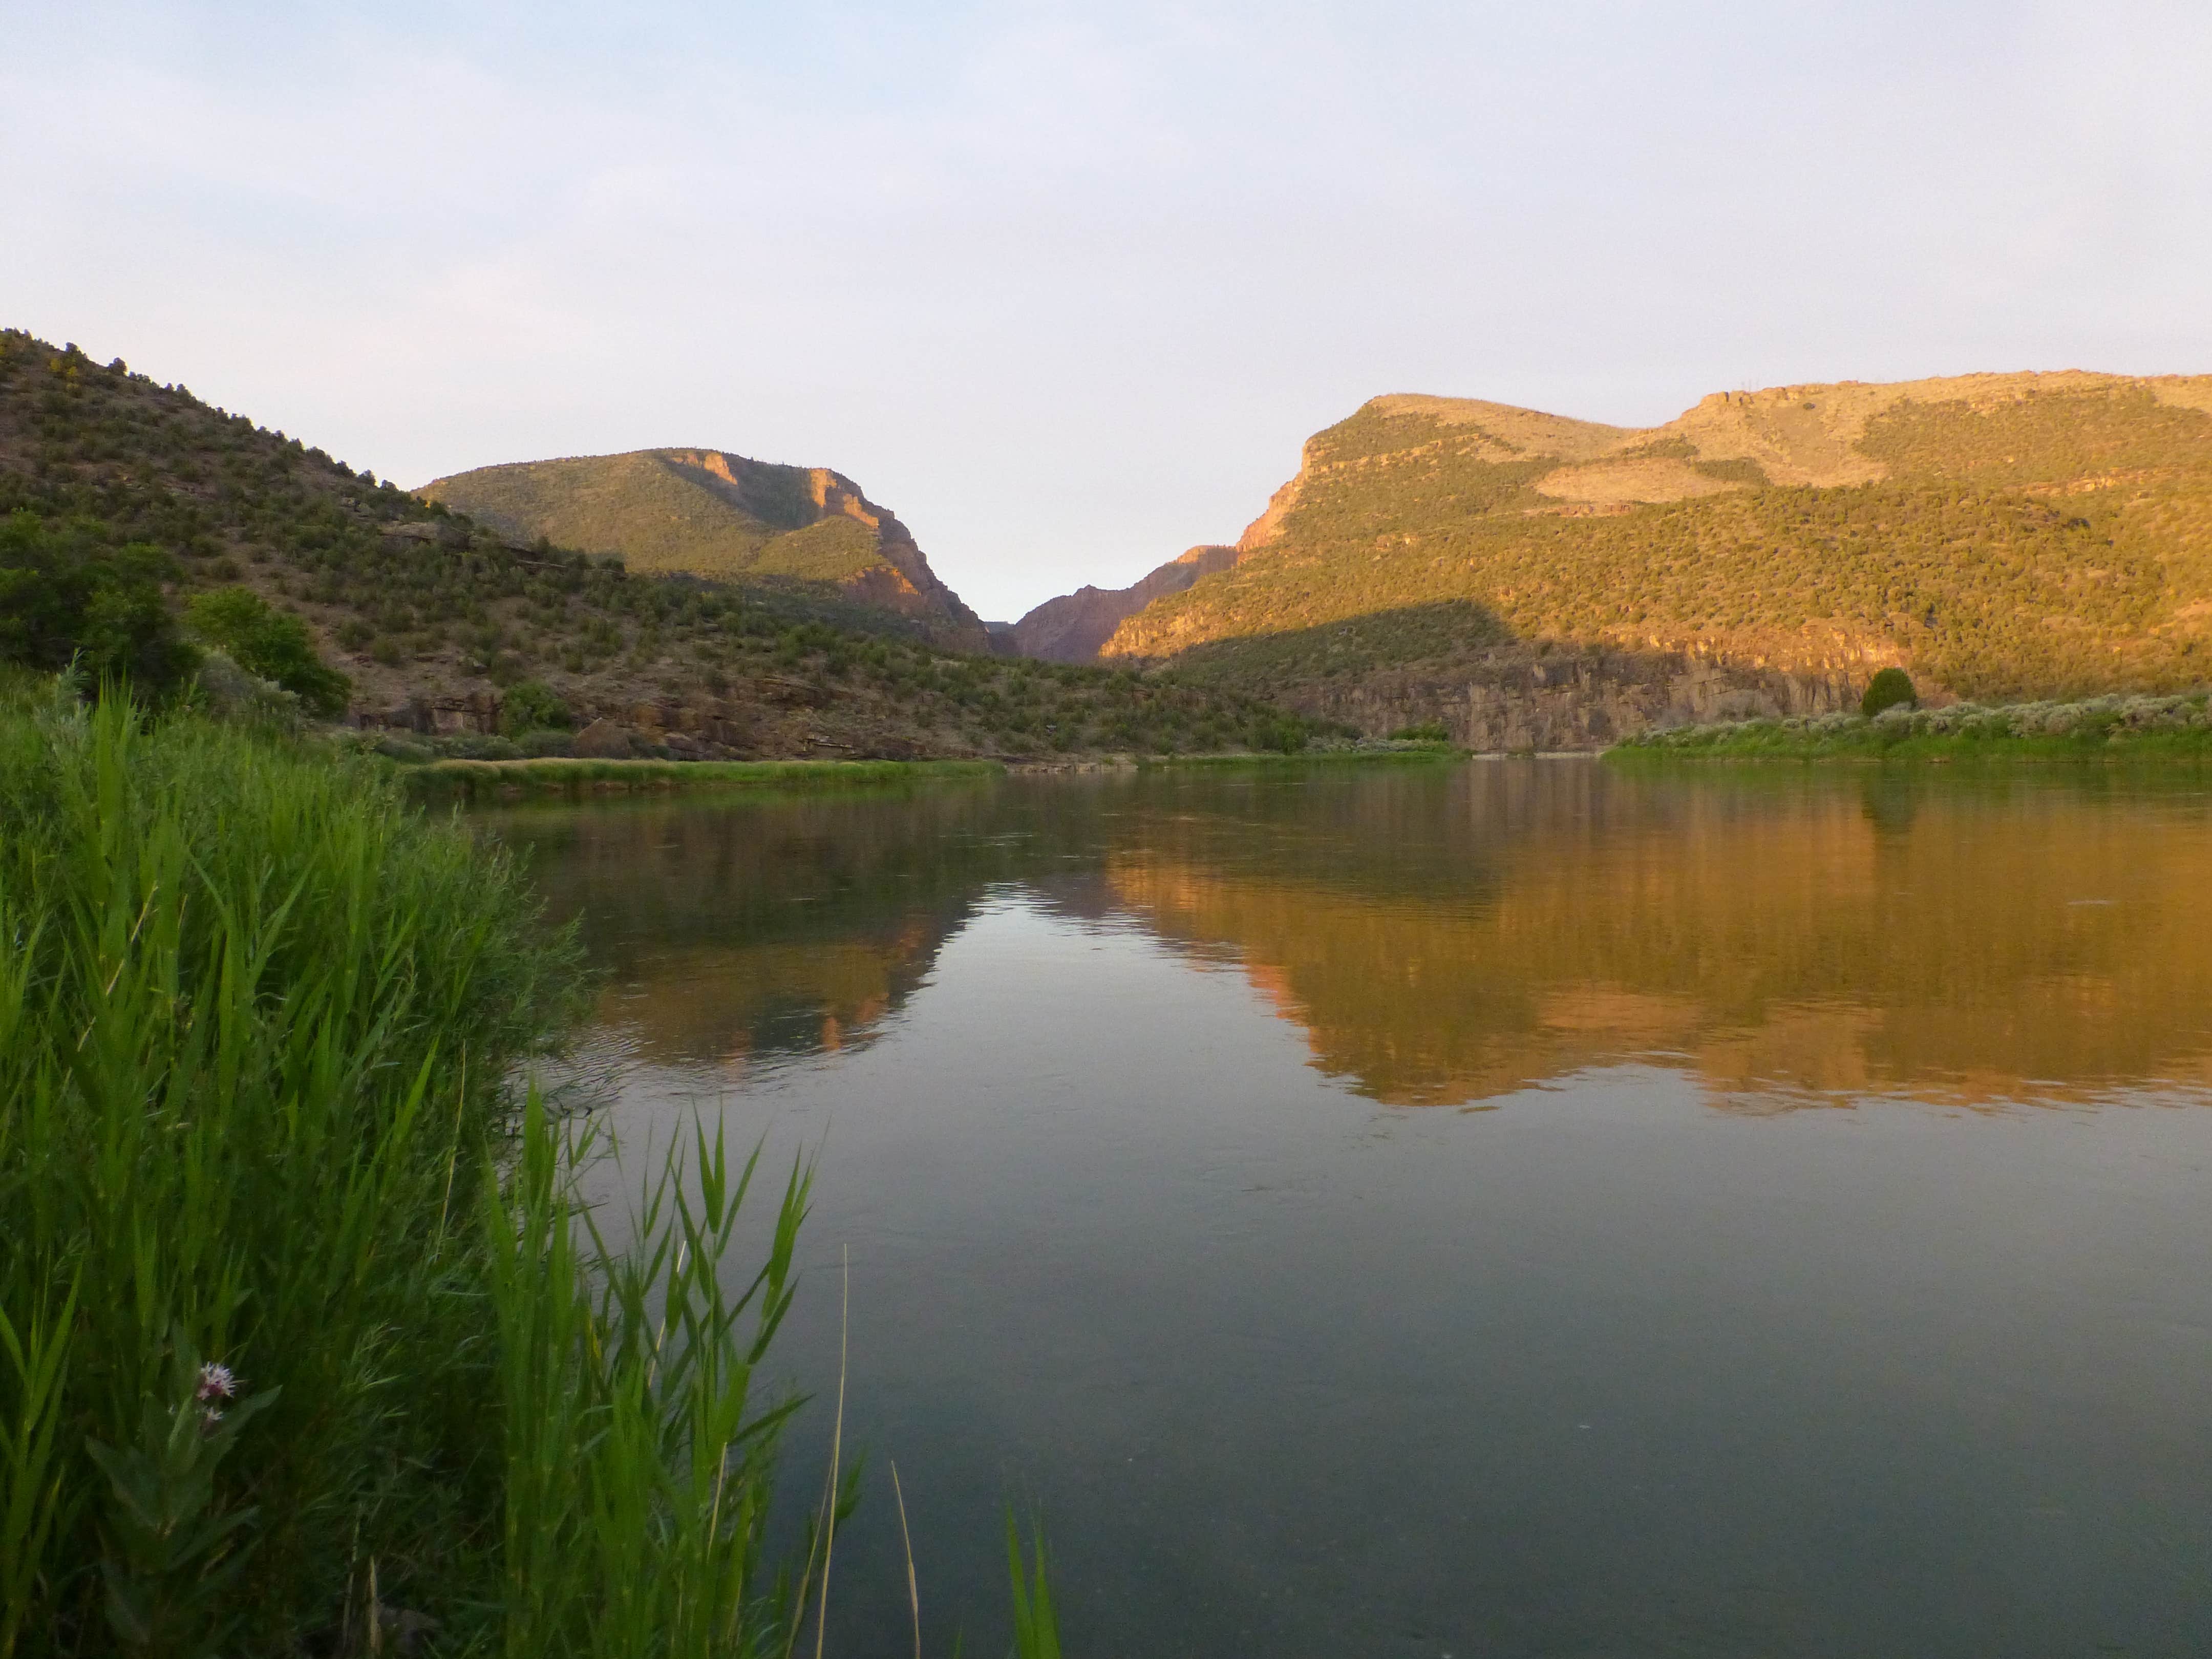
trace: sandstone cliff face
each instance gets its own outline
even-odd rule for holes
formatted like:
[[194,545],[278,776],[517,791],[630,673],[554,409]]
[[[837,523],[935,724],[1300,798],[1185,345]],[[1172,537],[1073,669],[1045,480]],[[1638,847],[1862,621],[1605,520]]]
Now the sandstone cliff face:
[[1126,618],[1144,609],[1155,599],[1188,589],[1202,576],[1231,567],[1239,555],[1236,548],[1209,544],[1193,547],[1127,588],[1105,591],[1089,585],[1036,607],[1012,626],[1012,639],[1018,653],[1046,660],[1074,663],[1097,662],[1101,647]]
[[1405,670],[1380,672],[1348,684],[1317,686],[1286,697],[1295,708],[1352,725],[1368,736],[1385,736],[1403,726],[1441,721],[1455,744],[1480,752],[1595,750],[1645,729],[1723,720],[1813,715],[1856,708],[1864,676],[1740,666],[1692,653],[1555,650],[1540,654],[1516,646],[1447,674]]

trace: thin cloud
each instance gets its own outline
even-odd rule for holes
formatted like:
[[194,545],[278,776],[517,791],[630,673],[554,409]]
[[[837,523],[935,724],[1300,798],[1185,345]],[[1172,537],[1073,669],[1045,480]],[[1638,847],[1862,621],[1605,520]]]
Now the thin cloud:
[[1006,616],[1083,581],[1123,582],[1193,542],[1233,537],[1294,465],[1302,437],[1384,389],[1468,393],[1618,422],[1657,422],[1722,386],[2029,367],[2212,368],[2202,280],[2212,242],[2212,21],[2197,7],[1990,4],[1897,5],[1025,4],[629,9],[392,6],[362,15],[276,5],[17,6],[9,26],[24,47],[0,68],[0,293],[9,319],[137,362],[403,481],[522,457],[696,442],[845,470],[912,524],[942,573],[987,615]]

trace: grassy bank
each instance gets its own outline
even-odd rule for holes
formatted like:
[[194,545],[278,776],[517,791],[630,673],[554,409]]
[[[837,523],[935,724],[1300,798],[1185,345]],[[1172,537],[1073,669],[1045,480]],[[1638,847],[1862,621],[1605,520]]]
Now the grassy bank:
[[1006,769],[1000,763],[985,761],[833,761],[682,762],[648,760],[594,760],[550,757],[537,759],[488,761],[450,760],[400,770],[408,787],[418,795],[474,799],[512,799],[535,793],[552,794],[769,788],[782,791],[892,787],[922,782],[996,776]]
[[358,1653],[401,1646],[535,1656],[786,1652],[799,1626],[811,1558],[771,1563],[761,1539],[785,1404],[763,1401],[752,1377],[788,1302],[792,1245],[808,1200],[803,1171],[784,1182],[770,1258],[746,1274],[727,1259],[750,1175],[705,1136],[662,1173],[628,1253],[606,1250],[571,1186],[581,1148],[533,1107],[518,1113],[505,1079],[571,1006],[575,965],[504,858],[410,808],[389,774],[188,719],[147,726],[118,698],[90,710],[56,694],[0,710],[0,1659],[37,1654]]
[[792,793],[846,789],[878,789],[1001,776],[1011,769],[1039,772],[1170,768],[1238,769],[1452,760],[1462,754],[1447,744],[1407,744],[1363,746],[1316,744],[1299,750],[1143,756],[1103,761],[1070,757],[1009,765],[997,761],[824,761],[690,762],[548,758],[518,760],[447,760],[398,769],[406,788],[418,799],[488,801],[557,796],[736,790]]
[[1962,703],[1936,709],[1893,708],[1870,719],[1854,714],[1692,726],[1643,732],[1607,752],[1609,761],[1839,761],[1909,763],[2212,762],[2212,710],[2206,693],[2170,697],[2124,696],[1998,706]]
[[1358,744],[1322,742],[1291,752],[1264,751],[1199,755],[1139,757],[1135,763],[1144,769],[1206,768],[1269,768],[1450,761],[1465,758],[1465,752],[1448,744],[1371,742]]

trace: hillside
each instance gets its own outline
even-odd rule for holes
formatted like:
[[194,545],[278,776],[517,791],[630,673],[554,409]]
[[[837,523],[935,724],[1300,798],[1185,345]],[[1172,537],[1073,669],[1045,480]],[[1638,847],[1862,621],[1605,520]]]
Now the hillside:
[[[927,639],[923,621],[825,593],[820,584],[638,575],[615,562],[501,533],[144,374],[15,331],[0,331],[0,593],[23,581],[83,574],[105,561],[126,567],[156,605],[177,609],[195,595],[246,588],[303,623],[314,647],[348,678],[346,719],[353,725],[465,742],[515,726],[526,704],[580,728],[592,752],[726,757],[872,756],[1022,757],[1102,751],[1207,750],[1294,742],[1305,726],[1245,694],[1164,678],[964,653]],[[52,641],[15,642],[22,660],[58,667],[37,654]],[[15,636],[0,627],[0,659]]]
[[605,456],[566,458],[485,467],[434,480],[416,493],[527,544],[543,537],[560,545],[618,556],[639,573],[684,574],[745,583],[769,579],[824,584],[848,600],[873,605],[921,621],[935,641],[967,651],[989,649],[981,622],[936,575],[911,534],[893,514],[869,501],[856,484],[832,471],[759,462],[714,449],[656,449]]
[[1279,697],[1369,726],[1436,717],[1482,747],[1509,733],[1539,747],[1588,745],[1654,721],[1742,713],[1808,714],[1844,705],[1877,666],[1899,663],[1937,694],[1998,698],[2177,690],[2212,679],[2212,376],[2141,379],[2072,372],[1720,392],[1656,429],[1617,428],[1465,399],[1381,397],[1307,442],[1300,469],[1242,538],[1233,569],[1130,617],[1103,648],[1105,659],[1173,661],[1186,676]]
[[1127,587],[1108,591],[1089,585],[1036,606],[1012,625],[1008,637],[1019,654],[1049,660],[1074,663],[1092,663],[1122,622],[1157,599],[1187,589],[1201,577],[1231,567],[1238,556],[1236,549],[1214,544],[1193,547]]

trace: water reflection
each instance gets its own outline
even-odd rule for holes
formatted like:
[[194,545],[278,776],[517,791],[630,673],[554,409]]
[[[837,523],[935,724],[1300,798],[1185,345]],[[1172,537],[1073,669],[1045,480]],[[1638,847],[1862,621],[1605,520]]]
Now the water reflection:
[[867,1042],[927,980],[939,951],[995,890],[1077,921],[1132,922],[1199,957],[1234,963],[1309,1045],[1314,1066],[1361,1096],[1396,1106],[1468,1106],[1588,1068],[1632,1059],[1687,1070],[1715,1103],[1760,1111],[1887,1092],[1943,1103],[2096,1100],[2123,1086],[2212,1085],[2212,823],[2195,787],[2151,789],[2112,778],[1736,774],[1624,779],[1589,763],[1486,764],[1439,769],[1024,781],[879,798],[513,812],[497,821],[503,834],[532,847],[556,910],[580,916],[588,950],[611,973],[602,1014],[650,1059],[737,1068]]
[[[2189,783],[2153,790],[2102,777],[1744,773],[1640,780],[1583,763],[1490,763],[1434,769],[1020,781],[884,797],[515,811],[489,821],[535,851],[541,880],[605,970],[604,1031],[631,1056],[606,1109],[625,1146],[661,1146],[702,1113],[774,1157],[826,1147],[802,1293],[777,1342],[794,1386],[848,1400],[844,1436],[899,1463],[933,1654],[962,1626],[975,1651],[1005,1650],[1001,1508],[1010,1496],[1044,1510],[1085,1650],[1162,1656],[1712,1655],[2212,1652],[2212,1518],[2210,1112],[1948,1109],[2212,1100],[2212,799]],[[840,1543],[836,1659],[908,1656],[906,1537],[880,1478]],[[817,1491],[830,1430],[820,1403],[796,1421],[797,1504]]]

